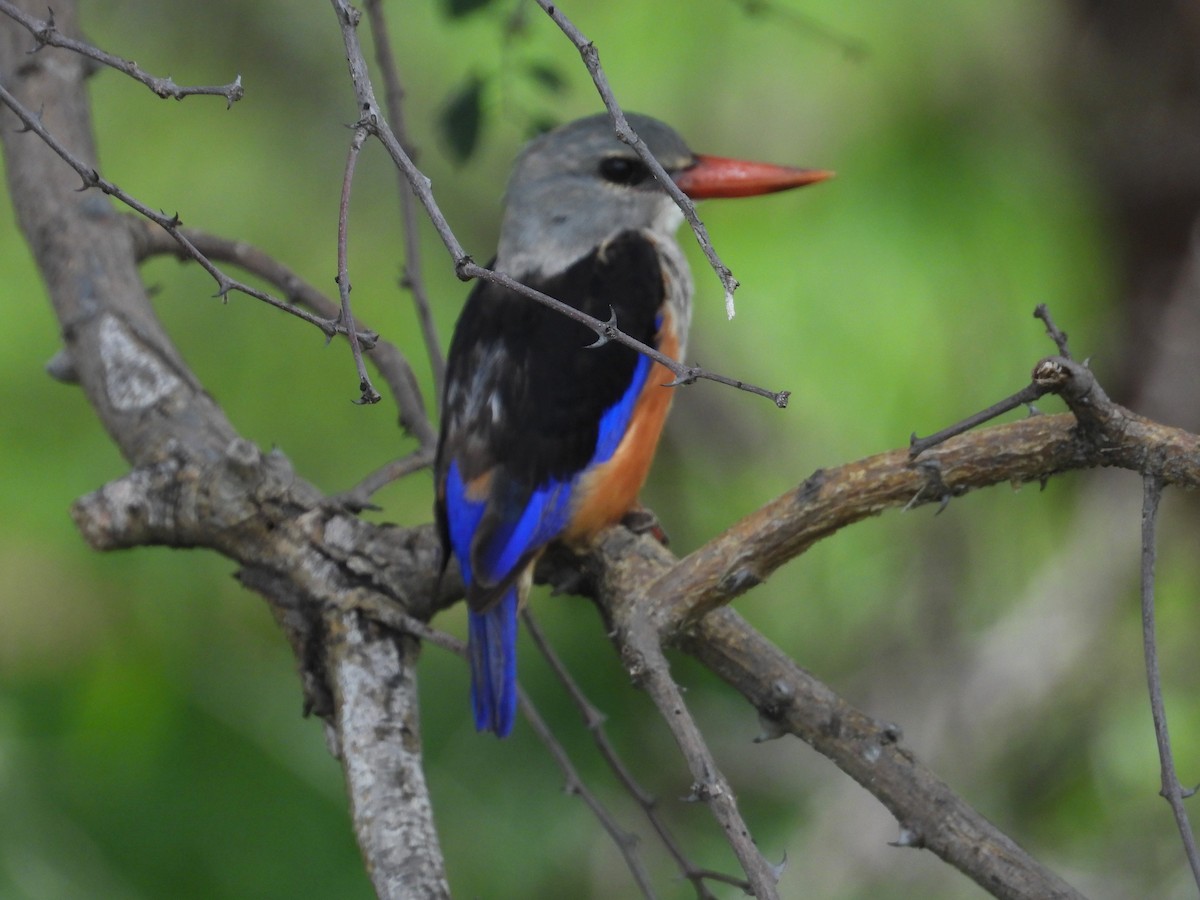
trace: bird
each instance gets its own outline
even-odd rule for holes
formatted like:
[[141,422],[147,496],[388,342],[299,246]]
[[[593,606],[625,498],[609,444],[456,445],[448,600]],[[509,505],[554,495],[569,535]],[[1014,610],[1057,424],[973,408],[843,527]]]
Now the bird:
[[[535,563],[553,540],[582,546],[636,507],[671,401],[673,375],[667,368],[617,341],[600,339],[586,326],[492,281],[479,281],[472,290],[456,324],[447,355],[439,438],[435,458],[435,515],[444,568],[455,558],[465,586],[472,704],[476,730],[505,737],[512,731],[517,705],[516,670],[517,616],[531,585]],[[691,315],[693,281],[675,234],[684,216],[635,150],[618,138],[609,115],[603,113],[567,123],[532,140],[517,157],[506,189],[498,247],[490,267],[615,327],[675,360],[683,361]],[[626,113],[626,120],[683,193],[694,199],[753,196],[816,183],[832,172],[693,154],[677,131],[652,117]]]

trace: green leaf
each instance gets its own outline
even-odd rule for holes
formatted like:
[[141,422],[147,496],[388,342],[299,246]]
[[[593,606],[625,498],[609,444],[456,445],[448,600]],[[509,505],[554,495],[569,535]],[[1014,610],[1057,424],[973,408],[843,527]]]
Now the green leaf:
[[438,129],[454,161],[461,164],[469,159],[477,148],[482,127],[483,112],[481,103],[484,81],[478,76],[471,76],[465,84],[445,101],[438,119]]
[[559,70],[549,64],[535,62],[528,65],[527,70],[535,82],[551,93],[560,94],[567,88],[568,82]]
[[548,115],[535,115],[529,122],[525,130],[527,139],[531,139],[551,130],[561,124],[560,120]]
[[459,18],[470,14],[485,7],[490,4],[493,0],[443,0],[443,7],[446,14],[451,18]]

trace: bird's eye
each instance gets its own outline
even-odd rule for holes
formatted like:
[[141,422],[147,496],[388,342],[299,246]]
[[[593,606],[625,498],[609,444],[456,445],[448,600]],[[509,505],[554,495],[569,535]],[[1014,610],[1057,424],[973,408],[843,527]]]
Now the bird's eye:
[[601,161],[599,168],[600,176],[611,183],[631,186],[639,184],[649,176],[649,171],[640,161],[618,156],[611,156]]

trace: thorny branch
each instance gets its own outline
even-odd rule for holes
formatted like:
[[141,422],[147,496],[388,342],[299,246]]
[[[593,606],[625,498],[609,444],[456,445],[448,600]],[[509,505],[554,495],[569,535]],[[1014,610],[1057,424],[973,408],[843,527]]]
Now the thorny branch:
[[367,404],[377,403],[381,398],[371,383],[363,360],[361,346],[353,325],[354,321],[350,301],[351,286],[349,274],[348,255],[349,207],[354,174],[359,155],[368,135],[366,130],[360,126],[355,128],[348,152],[342,187],[337,226],[337,282],[341,303],[340,322],[347,326],[349,339],[359,378],[360,397],[357,402]]
[[[1033,402],[1046,394],[1055,391],[1050,368],[1042,368],[1044,361],[1035,368],[1032,382],[1014,394],[959,422],[924,438],[918,438],[914,432],[910,438],[910,456],[914,459],[926,450],[943,442],[951,437],[968,431],[1023,405],[1030,406],[1031,412]],[[1067,344],[1067,335],[1059,330],[1055,324],[1045,304],[1039,304],[1035,309],[1033,315],[1044,322],[1048,336],[1053,340],[1058,348],[1060,356],[1069,361],[1071,357]]]
[[640,894],[648,900],[654,900],[656,896],[649,874],[641,860],[636,836],[620,827],[616,820],[584,782],[561,743],[555,738],[552,730],[538,712],[523,689],[519,689],[519,701],[522,714],[534,732],[546,747],[565,778],[565,789],[567,793],[580,797],[617,847],[637,885]]
[[[417,213],[412,189],[403,172],[398,169],[400,202],[404,245],[404,267],[402,284],[410,290],[418,316],[434,382],[435,406],[440,405],[444,378],[445,361],[432,314],[430,300],[423,280]],[[384,78],[384,92],[388,113],[388,120],[402,147],[409,148],[403,111],[404,93],[392,49],[381,0],[366,0],[366,10],[370,22],[377,63]]]
[[531,638],[557,679],[567,692],[591,735],[597,750],[624,789],[638,804],[659,838],[679,869],[681,875],[692,883],[700,900],[716,900],[704,883],[707,878],[749,889],[749,882],[696,866],[688,858],[659,811],[657,798],[647,792],[637,781],[606,734],[604,727],[604,717],[586,696],[546,637],[531,610],[527,608],[522,611],[522,619]]
[[849,59],[856,61],[863,61],[870,55],[870,48],[861,39],[834,29],[816,17],[804,13],[790,6],[768,0],[730,0],[748,16],[771,17],[783,22],[798,32],[830,45],[838,49]]
[[779,898],[778,883],[783,868],[771,866],[759,850],[741,813],[734,792],[719,767],[703,735],[683,700],[682,691],[671,675],[660,635],[648,626],[650,619],[641,605],[623,604],[614,609],[617,643],[630,676],[651,698],[674,737],[693,779],[689,800],[705,802],[714,818],[723,830],[726,841],[733,850],[749,882],[751,894],[760,900]]
[[381,142],[399,169],[404,173],[416,197],[421,203],[453,260],[457,276],[462,280],[481,279],[491,281],[553,309],[593,330],[600,339],[617,341],[660,363],[676,376],[671,385],[691,384],[697,380],[710,380],[771,399],[779,408],[786,408],[790,391],[773,391],[679,362],[627,335],[613,323],[599,320],[539,291],[534,290],[510,277],[476,264],[455,236],[433,195],[430,180],[417,167],[388,124],[377,101],[367,65],[357,33],[360,15],[346,0],[331,0],[337,13],[342,32],[351,79],[355,89],[360,118],[355,127],[365,127]]
[[57,28],[52,8],[48,19],[41,20],[26,13],[8,0],[0,0],[0,12],[8,16],[29,31],[38,42],[34,52],[46,46],[62,48],[112,68],[142,83],[161,98],[172,98],[181,101],[184,97],[199,95],[214,95],[226,97],[228,108],[244,97],[244,90],[240,74],[230,84],[215,86],[179,86],[169,77],[164,78],[156,77],[142,69],[136,62],[113,55],[88,43],[66,36]]
[[558,4],[552,0],[537,0],[538,4],[563,32],[578,50],[604,104],[612,119],[617,137],[633,148],[683,214],[724,289],[724,301],[728,318],[732,319],[735,314],[734,294],[739,285],[731,270],[719,258],[708,234],[706,227],[700,219],[692,201],[682,192],[631,126],[617,101],[600,63],[598,49],[567,17]]
[[[208,272],[218,284],[217,296],[224,298],[233,290],[260,300],[316,326],[329,338],[346,331],[343,323],[318,318],[269,294],[228,276],[203,255],[181,230],[182,222],[178,215],[168,216],[147,206],[102,176],[96,168],[86,164],[63,145],[42,125],[40,117],[27,108],[6,88],[0,83],[0,101],[20,119],[26,130],[35,134],[81,177],[83,189],[96,188],[120,201],[166,231],[192,259]],[[367,335],[358,335],[369,347],[372,339]]]
[[[228,238],[197,229],[181,227],[180,232],[209,259],[232,264],[270,283],[282,292],[288,303],[305,307],[327,322],[335,320],[341,315],[338,304],[275,258],[247,242]],[[427,416],[419,385],[407,359],[394,344],[381,338],[356,318],[354,328],[359,337],[371,342],[367,357],[375,365],[397,403],[399,426],[419,443],[418,453],[431,460],[436,436]],[[182,260],[192,259],[186,249],[159,228],[139,217],[129,215],[124,219],[133,241],[139,262],[156,255],[171,254]],[[376,483],[371,482],[362,502],[393,478]],[[395,461],[388,466],[398,467],[403,461]]]
[[1179,781],[1171,748],[1162,690],[1155,631],[1155,603],[1156,533],[1158,510],[1163,484],[1159,477],[1147,473],[1143,479],[1141,602],[1144,653],[1152,716],[1161,769],[1161,794],[1169,804],[1182,840],[1186,857],[1196,884],[1200,888],[1200,854],[1184,803],[1187,797],[1194,795],[1195,790],[1184,790]]

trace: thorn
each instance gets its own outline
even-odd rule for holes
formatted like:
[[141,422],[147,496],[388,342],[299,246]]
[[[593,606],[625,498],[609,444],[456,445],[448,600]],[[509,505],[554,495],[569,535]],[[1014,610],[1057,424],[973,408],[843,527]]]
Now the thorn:
[[597,349],[604,346],[614,337],[617,330],[617,321],[615,309],[610,305],[610,317],[604,324],[604,331],[597,331],[597,337],[595,341],[583,349]]
[[787,867],[788,860],[786,850],[779,864],[773,865],[768,862],[767,864],[776,882],[780,880]]
[[674,387],[694,384],[697,379],[699,370],[698,367],[688,367],[685,371],[670,382],[664,384],[663,387]]
[[772,718],[760,711],[758,717],[758,721],[762,731],[752,739],[753,743],[764,743],[784,737],[789,733],[777,719]]
[[[30,123],[22,122],[22,127],[15,132],[19,134],[33,132],[34,130],[33,125]],[[43,124],[44,108],[44,103],[39,109],[38,113],[33,117],[39,124]]]
[[234,81],[226,92],[227,106],[227,110],[232,108],[233,103],[244,98],[244,90],[242,82],[242,77],[239,72]]
[[927,492],[932,492],[941,502],[935,515],[940,515],[948,505],[954,493],[944,482],[941,475],[941,466],[939,460],[918,460],[914,465],[924,473],[928,482],[920,488],[902,510],[906,512],[916,507],[919,501],[928,496]]
[[730,595],[743,593],[762,583],[763,579],[756,573],[745,567],[739,567],[721,578],[717,586],[718,591]]
[[45,365],[45,370],[50,377],[64,384],[79,384],[79,375],[71,353],[66,348],[62,346]]
[[924,841],[922,836],[918,832],[902,826],[896,841],[889,842],[890,846],[920,848],[924,847]]

